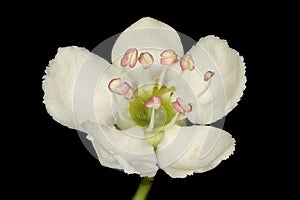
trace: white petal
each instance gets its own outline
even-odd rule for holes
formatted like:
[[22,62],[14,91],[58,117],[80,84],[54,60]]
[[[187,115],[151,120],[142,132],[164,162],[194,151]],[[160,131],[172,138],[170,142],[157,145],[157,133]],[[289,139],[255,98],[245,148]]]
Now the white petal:
[[235,140],[231,136],[231,135],[223,130],[209,126],[194,126],[186,127],[174,126],[165,132],[165,137],[158,147],[157,155],[159,167],[163,169],[169,175],[174,178],[183,178],[194,173],[201,173],[212,169],[218,165],[221,161],[226,159],[233,153],[235,145]]
[[[192,56],[196,70],[189,72],[184,72],[185,79],[188,80],[193,90],[194,94],[184,94],[193,98],[199,96],[197,99],[197,104],[199,108],[199,113],[191,113],[189,117],[190,120],[195,123],[211,123],[221,118],[230,112],[237,104],[243,94],[245,87],[246,80],[245,73],[245,65],[243,61],[243,57],[235,50],[229,47],[226,41],[214,36],[208,36],[204,38],[201,38],[197,44],[191,48],[191,50],[187,53]],[[214,76],[209,81],[205,81],[205,74],[209,71],[213,72]],[[208,90],[204,89],[208,86]]]
[[156,156],[154,152],[153,147],[148,144],[144,138],[144,133],[141,128],[136,126],[125,131],[120,131],[116,129],[112,126],[99,126],[98,124],[88,121],[82,124],[84,131],[89,134],[89,138],[92,142],[97,154],[99,160],[102,165],[107,167],[124,170],[126,173],[130,174],[134,173],[142,176],[146,176],[153,177],[156,173],[158,169]]
[[[70,128],[77,128],[76,121],[77,121],[76,117],[80,116],[86,120],[90,119],[90,113],[85,111],[90,111],[85,107],[92,105],[90,102],[94,98],[88,98],[93,94],[98,78],[109,64],[106,61],[85,49],[74,46],[71,47],[59,48],[57,54],[54,59],[49,62],[49,65],[46,69],[46,74],[43,78],[44,101],[48,113],[58,122]],[[74,108],[79,108],[78,110]]]
[[112,62],[113,62],[123,56],[125,52],[129,49],[133,48],[137,48],[138,50],[142,50],[146,48],[150,48],[159,49],[163,50],[170,49],[174,50],[177,54],[182,55],[183,53],[183,49],[180,38],[176,31],[168,25],[159,21],[149,17],[146,17],[139,20],[132,25],[123,32],[121,34],[115,43],[112,52]]

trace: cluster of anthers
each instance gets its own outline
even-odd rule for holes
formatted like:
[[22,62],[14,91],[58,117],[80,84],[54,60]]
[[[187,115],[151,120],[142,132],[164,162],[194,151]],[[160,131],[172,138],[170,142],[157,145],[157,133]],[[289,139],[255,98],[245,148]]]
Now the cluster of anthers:
[[[180,58],[173,49],[168,49],[161,52],[160,54],[159,62],[162,67],[167,67],[162,72],[160,78],[155,80],[152,88],[147,87],[134,89],[128,82],[122,82],[121,78],[114,78],[109,82],[108,87],[111,92],[115,94],[124,96],[125,99],[130,101],[130,105],[134,105],[139,108],[138,110],[133,108],[128,111],[137,111],[137,113],[130,113],[132,118],[136,123],[138,125],[149,125],[146,131],[153,131],[155,119],[162,120],[160,117],[155,117],[155,111],[159,109],[163,106],[165,107],[161,113],[172,116],[167,116],[167,118],[172,120],[167,120],[159,124],[164,126],[171,122],[175,122],[178,116],[178,115],[171,111],[170,106],[171,106],[175,109],[177,113],[184,115],[187,113],[192,112],[194,106],[190,103],[187,103],[180,97],[173,98],[176,88],[173,86],[169,88],[162,84],[161,83],[168,68],[179,62],[180,67],[182,72],[187,71],[185,70],[191,71],[195,70],[194,62],[190,54],[186,54]],[[124,67],[134,68],[138,62],[146,70],[150,68],[154,63],[154,57],[151,53],[147,51],[139,53],[136,48],[129,48],[124,54],[119,63],[121,67],[126,68]],[[209,81],[213,77],[215,73],[211,71],[207,71],[203,76],[203,81]],[[150,120],[148,124],[140,121],[147,120],[149,117],[140,113],[149,113],[143,111],[146,109],[151,109]],[[166,107],[169,112],[165,113]],[[143,89],[143,93],[139,91]],[[144,108],[140,106],[144,104]],[[152,67],[158,67],[157,65]]]

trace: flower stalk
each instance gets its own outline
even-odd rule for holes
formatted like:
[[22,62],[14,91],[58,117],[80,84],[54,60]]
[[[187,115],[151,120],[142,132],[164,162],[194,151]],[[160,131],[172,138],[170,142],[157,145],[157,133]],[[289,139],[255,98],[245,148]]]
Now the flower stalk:
[[139,185],[137,190],[135,194],[132,199],[133,200],[146,200],[148,194],[152,186],[154,179],[154,177],[142,177],[141,180],[140,185]]

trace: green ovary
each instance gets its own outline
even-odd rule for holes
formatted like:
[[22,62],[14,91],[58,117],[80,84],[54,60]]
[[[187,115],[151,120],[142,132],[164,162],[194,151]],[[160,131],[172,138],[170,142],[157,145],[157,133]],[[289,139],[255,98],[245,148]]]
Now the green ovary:
[[161,97],[162,101],[161,107],[155,111],[155,118],[154,116],[155,124],[154,122],[155,129],[161,128],[169,123],[174,117],[176,113],[172,105],[171,97],[175,87],[168,88],[167,86],[163,85],[159,88],[158,78],[153,86],[145,86],[138,88],[135,92],[135,98],[129,102],[129,110],[130,116],[133,121],[137,125],[145,128],[149,126],[151,120],[151,116],[152,108],[148,108],[144,105],[151,96],[157,96]]

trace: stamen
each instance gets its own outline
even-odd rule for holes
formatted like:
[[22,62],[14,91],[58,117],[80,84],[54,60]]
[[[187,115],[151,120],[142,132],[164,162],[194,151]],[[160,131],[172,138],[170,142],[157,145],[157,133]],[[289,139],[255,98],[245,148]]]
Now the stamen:
[[173,106],[176,111],[183,114],[183,115],[187,112],[191,112],[192,110],[192,106],[191,104],[187,104],[182,101],[181,98],[177,98],[175,102],[172,103]]
[[132,68],[136,65],[137,61],[138,51],[136,48],[130,48],[132,49],[128,49],[121,60],[121,65],[122,67],[126,67],[128,65]]
[[120,78],[116,78],[114,79],[113,79],[109,82],[108,87],[111,92],[116,94],[123,95],[128,92],[129,86],[128,88],[129,84],[126,84],[122,83]]
[[122,95],[124,95],[124,98],[128,100],[135,98],[135,96],[133,88],[126,82],[122,83],[120,78],[114,78],[109,82],[108,87],[111,92],[115,94]]
[[176,63],[177,62],[178,62],[177,54],[172,50],[167,50],[163,51],[160,55],[162,58],[161,57],[160,62],[163,66],[164,65],[170,66]]
[[159,79],[160,85],[163,85],[164,80],[167,72],[169,68],[165,67],[163,68],[165,69],[162,69]]
[[204,75],[204,81],[206,81],[211,80],[209,79],[215,75],[215,73],[211,71],[207,71]]
[[210,80],[206,86],[205,84],[205,89],[204,87],[203,91],[200,92],[197,96],[197,98],[200,98],[209,88],[211,84],[211,82]]
[[140,62],[144,69],[148,69],[154,62],[153,56],[148,52],[145,52],[141,53],[138,59],[139,63]]
[[[176,63],[177,61],[178,63],[178,56],[173,50],[169,49],[164,51],[159,55],[163,58],[160,59],[160,63],[163,65],[171,66],[172,65]],[[161,73],[159,79],[161,82],[162,85],[168,69],[169,68],[164,68]]]
[[207,71],[204,75],[204,81],[208,82],[205,86],[205,87],[197,96],[197,98],[200,98],[209,88],[211,84],[211,76],[212,78],[215,74],[215,73],[211,71]]
[[180,64],[182,71],[188,70],[191,71],[195,68],[194,66],[194,62],[190,54],[187,54],[183,56],[180,61]]
[[127,93],[124,94],[124,98],[128,100],[134,99],[135,97],[134,89],[127,83],[125,82],[124,84],[128,85],[128,89]]

